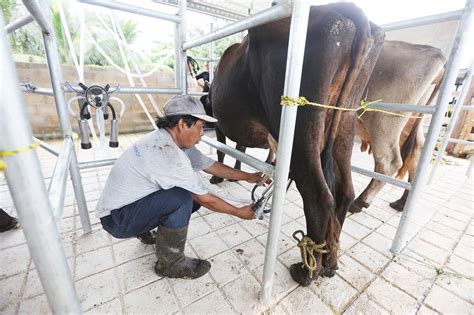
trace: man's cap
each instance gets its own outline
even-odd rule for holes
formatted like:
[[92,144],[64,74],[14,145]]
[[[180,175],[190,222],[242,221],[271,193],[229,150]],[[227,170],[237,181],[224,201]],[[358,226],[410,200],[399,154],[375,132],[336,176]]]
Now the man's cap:
[[206,114],[205,110],[202,103],[194,97],[187,95],[178,95],[174,96],[168,100],[164,107],[164,112],[165,116],[190,115],[205,121],[213,123],[218,121],[214,118]]

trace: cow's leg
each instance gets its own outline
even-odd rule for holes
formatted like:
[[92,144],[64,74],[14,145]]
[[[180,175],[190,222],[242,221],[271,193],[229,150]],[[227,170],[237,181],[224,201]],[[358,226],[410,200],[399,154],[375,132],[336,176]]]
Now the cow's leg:
[[[333,244],[328,254],[323,255],[323,267],[319,275],[329,277],[334,276],[338,267],[338,257],[339,239],[343,224],[348,210],[355,196],[352,179],[351,168],[351,159],[353,143],[353,138],[338,136],[336,140],[333,153],[335,165],[336,184],[335,195],[336,208],[335,211],[336,216],[331,216],[328,225],[326,240],[328,244]],[[340,128],[340,132],[344,135],[351,134],[355,131],[351,127],[352,124],[349,117],[343,117],[349,122],[341,121]]]
[[[226,144],[226,138],[224,134],[217,125],[215,127],[216,137],[218,141],[224,144]],[[223,182],[224,179],[216,176],[212,176],[210,180],[210,183],[213,184],[217,184]],[[219,162],[223,163],[225,155],[224,153],[218,150],[217,151],[218,162]]]
[[[236,145],[236,149],[241,152],[244,153],[245,153],[246,149],[246,146],[241,145],[237,144]],[[236,160],[234,167],[236,169],[240,170],[241,168],[241,161],[237,159]],[[228,180],[231,181],[237,181],[235,180]]]
[[[242,145],[238,144],[237,143],[236,148],[237,150],[243,153],[245,153],[246,149],[246,147]],[[240,170],[241,168],[241,161],[236,159],[236,161],[234,167],[236,169]]]
[[[406,189],[401,197],[401,198],[391,203],[390,202],[390,207],[398,211],[403,211],[404,207],[408,197],[409,191],[407,190]],[[408,180],[411,184],[413,182],[416,174],[416,167],[409,171],[409,175]]]
[[[294,178],[297,188],[302,196],[308,236],[317,244],[327,243],[325,249],[336,250],[335,244],[327,242],[326,237],[328,230],[328,222],[334,222],[335,214],[335,203],[322,170],[320,159],[316,158],[311,159],[304,159],[307,163],[294,162],[295,167],[292,168],[292,177]],[[322,253],[315,253],[316,268],[311,279],[309,270],[300,263],[293,264],[290,268],[290,274],[295,281],[304,286],[308,286],[314,278],[315,280],[322,268]],[[294,156],[298,156],[298,152],[294,152]]]
[[268,155],[265,162],[269,164],[271,164],[275,165],[276,155],[276,154],[273,148],[270,148],[268,154]]
[[[394,139],[394,141],[387,143],[382,143],[374,144],[373,148],[375,167],[374,171],[389,176],[393,176],[403,164],[401,159],[398,139]],[[363,208],[368,208],[376,195],[381,191],[385,184],[384,182],[372,179],[369,184],[365,189],[353,202],[349,209],[350,213],[356,213],[361,212]]]

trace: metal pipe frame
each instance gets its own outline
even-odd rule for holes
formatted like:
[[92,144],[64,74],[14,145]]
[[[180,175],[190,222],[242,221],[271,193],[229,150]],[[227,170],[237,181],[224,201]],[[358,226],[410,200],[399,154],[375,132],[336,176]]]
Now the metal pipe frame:
[[467,171],[466,174],[467,177],[471,178],[473,173],[474,165],[474,156],[473,154],[470,158],[470,163]]
[[99,0],[78,0],[79,2],[92,5],[99,6],[107,8],[126,12],[139,15],[151,17],[176,23],[180,23],[180,17],[176,15],[169,14],[163,13],[145,8],[125,4],[111,1]]
[[[474,144],[474,142],[473,141],[459,140],[461,139],[449,138],[443,137],[439,139],[441,139],[445,141],[454,143],[459,144],[470,146],[473,146]],[[445,140],[446,139],[448,140]]]
[[[261,300],[264,305],[269,305],[271,301],[271,294],[273,282],[274,272],[278,251],[278,245],[282,223],[283,207],[286,197],[286,193],[292,150],[297,111],[297,106],[284,106],[282,109],[279,136],[279,147],[276,160],[276,174],[274,180],[274,190],[269,228],[266,247],[262,281]],[[291,16],[291,23],[288,46],[288,53],[285,77],[284,94],[295,98],[299,96],[300,84],[301,79],[307,32],[310,5],[304,0],[294,0],[292,3]]]
[[351,166],[351,170],[359,174],[381,181],[409,190],[411,189],[411,184],[407,182],[379,173],[371,171],[352,165]]
[[68,170],[71,158],[71,153],[73,148],[73,144],[71,138],[66,137],[63,142],[52,176],[48,190],[49,192],[49,197],[53,212],[53,214],[57,220],[61,219],[63,214],[64,206],[64,200],[66,188],[66,184],[68,175]]
[[82,169],[87,169],[91,168],[100,167],[106,166],[113,165],[117,159],[116,158],[114,159],[109,159],[94,161],[89,162],[85,162],[79,163],[79,168]]
[[396,103],[387,103],[381,102],[379,103],[375,103],[367,105],[367,108],[372,109],[378,109],[390,111],[403,112],[421,113],[426,114],[433,114],[436,110],[435,106],[423,105],[402,104]]
[[426,139],[418,164],[415,181],[413,182],[411,191],[407,199],[401,219],[394,239],[391,248],[392,253],[397,254],[409,243],[407,232],[408,228],[411,223],[417,198],[422,192],[427,180],[432,153],[435,147],[437,139],[451,95],[450,93],[452,84],[456,78],[460,64],[463,51],[467,45],[468,36],[473,22],[473,11],[474,1],[467,0],[456,35],[453,46],[446,68],[446,72],[440,87],[440,94],[437,100],[436,107],[436,111],[432,118]]
[[187,94],[188,89],[187,82],[187,76],[188,68],[186,51],[182,47],[182,43],[186,42],[186,34],[187,28],[186,11],[187,5],[186,0],[178,0],[178,14],[181,18],[181,22],[176,29],[176,36],[175,40],[177,45],[176,46],[176,64],[180,65],[178,74],[179,84],[178,86],[181,90],[181,94]]
[[20,83],[20,88],[22,92],[37,94],[50,96],[54,96],[53,90],[48,88],[38,88],[34,86],[30,85],[21,85]]
[[380,26],[385,30],[383,31],[388,31],[397,30],[405,28],[421,26],[429,24],[438,23],[456,20],[458,20],[462,17],[463,10],[449,12],[428,16],[398,22],[390,23]]
[[[62,134],[64,138],[72,135],[72,129],[69,121],[67,105],[61,83],[63,82],[61,68],[59,61],[60,60],[54,31],[52,29],[48,32],[43,30],[43,38],[50,77],[54,94],[55,102]],[[75,150],[73,149],[71,153],[71,162],[69,167],[77,204],[81,219],[82,227],[84,233],[89,233],[91,230],[91,226],[79,168]],[[28,3],[32,10],[30,12],[36,21],[52,21],[48,1],[44,2],[40,5],[36,0],[24,0],[25,4]],[[45,8],[41,7],[42,4]]]
[[[54,218],[41,171],[39,160],[34,149],[17,155],[4,157],[7,164],[5,173],[8,184],[29,250],[53,313],[60,314],[76,314],[81,313],[81,306],[75,289],[62,244],[60,235]],[[0,132],[0,151],[13,150],[29,146],[32,142],[32,133],[25,107],[18,88],[19,84],[14,62],[8,44],[8,40],[3,27],[3,16],[0,11],[0,24],[2,28],[0,32],[0,68],[2,72],[0,79]]]
[[8,34],[30,23],[34,20],[33,16],[30,15],[32,14],[27,14],[13,21],[7,25],[4,28],[7,34]]
[[33,137],[33,139],[34,141],[39,143],[41,148],[42,148],[48,152],[56,156],[59,156],[59,152],[52,148],[50,145],[43,141],[35,137]]
[[213,139],[206,136],[202,136],[201,141],[230,156],[262,172],[270,177],[274,176],[275,167],[272,165],[264,162],[256,158],[244,153],[237,150],[218,141]]
[[433,180],[438,167],[444,153],[449,142],[457,143],[462,144],[473,145],[474,143],[457,139],[450,138],[459,117],[459,114],[463,108],[464,103],[471,84],[472,78],[472,70],[473,66],[472,63],[469,69],[464,80],[461,94],[458,100],[454,106],[454,110],[450,118],[449,122],[448,127],[443,138],[437,155],[432,169],[429,177],[428,184],[431,184]]
[[[30,13],[31,15],[38,24],[44,34],[50,34],[52,31],[52,23],[51,19],[48,19],[46,15],[44,13],[44,7],[41,6],[45,4],[40,3],[38,0],[23,0],[23,3]],[[49,1],[45,1],[48,2],[49,4]]]
[[233,23],[218,30],[214,31],[209,34],[187,41],[183,43],[183,50],[187,50],[218,39],[246,30],[253,27],[290,16],[291,12],[291,5],[288,1],[274,6],[268,9],[258,13],[249,18]]

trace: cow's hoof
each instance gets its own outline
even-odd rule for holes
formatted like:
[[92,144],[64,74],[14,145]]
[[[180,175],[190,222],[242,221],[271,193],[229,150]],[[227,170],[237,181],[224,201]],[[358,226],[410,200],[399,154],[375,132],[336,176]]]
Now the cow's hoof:
[[319,273],[320,276],[325,277],[331,278],[332,277],[336,275],[336,270],[339,268],[335,267],[337,268],[328,267],[328,268],[323,267]]
[[391,207],[396,210],[402,212],[404,208],[405,204],[405,201],[401,200],[403,199],[398,199],[400,200],[395,201],[391,203],[390,202],[390,207]]
[[293,279],[298,283],[303,286],[308,286],[311,284],[312,280],[309,276],[308,271],[307,269],[302,267],[302,263],[297,263],[290,266],[290,273]]
[[363,208],[367,208],[370,206],[369,204],[364,202],[357,199],[355,199],[350,206],[348,211],[351,213],[357,213],[362,212]]
[[224,181],[224,179],[216,176],[212,176],[210,180],[211,185],[212,184],[216,184],[220,183]]

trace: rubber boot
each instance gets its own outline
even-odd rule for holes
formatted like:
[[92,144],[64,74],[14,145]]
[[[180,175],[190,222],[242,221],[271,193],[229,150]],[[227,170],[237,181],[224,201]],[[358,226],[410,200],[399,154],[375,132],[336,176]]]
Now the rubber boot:
[[156,237],[156,254],[158,259],[155,267],[155,271],[159,276],[163,276],[173,278],[193,279],[201,277],[210,270],[211,265],[208,261],[199,259],[189,258],[184,255],[184,250],[187,236],[188,226],[180,228],[169,228],[159,225]]
[[16,229],[20,227],[18,220],[14,217],[12,217],[1,208],[0,209],[0,232],[4,232],[12,229]]

